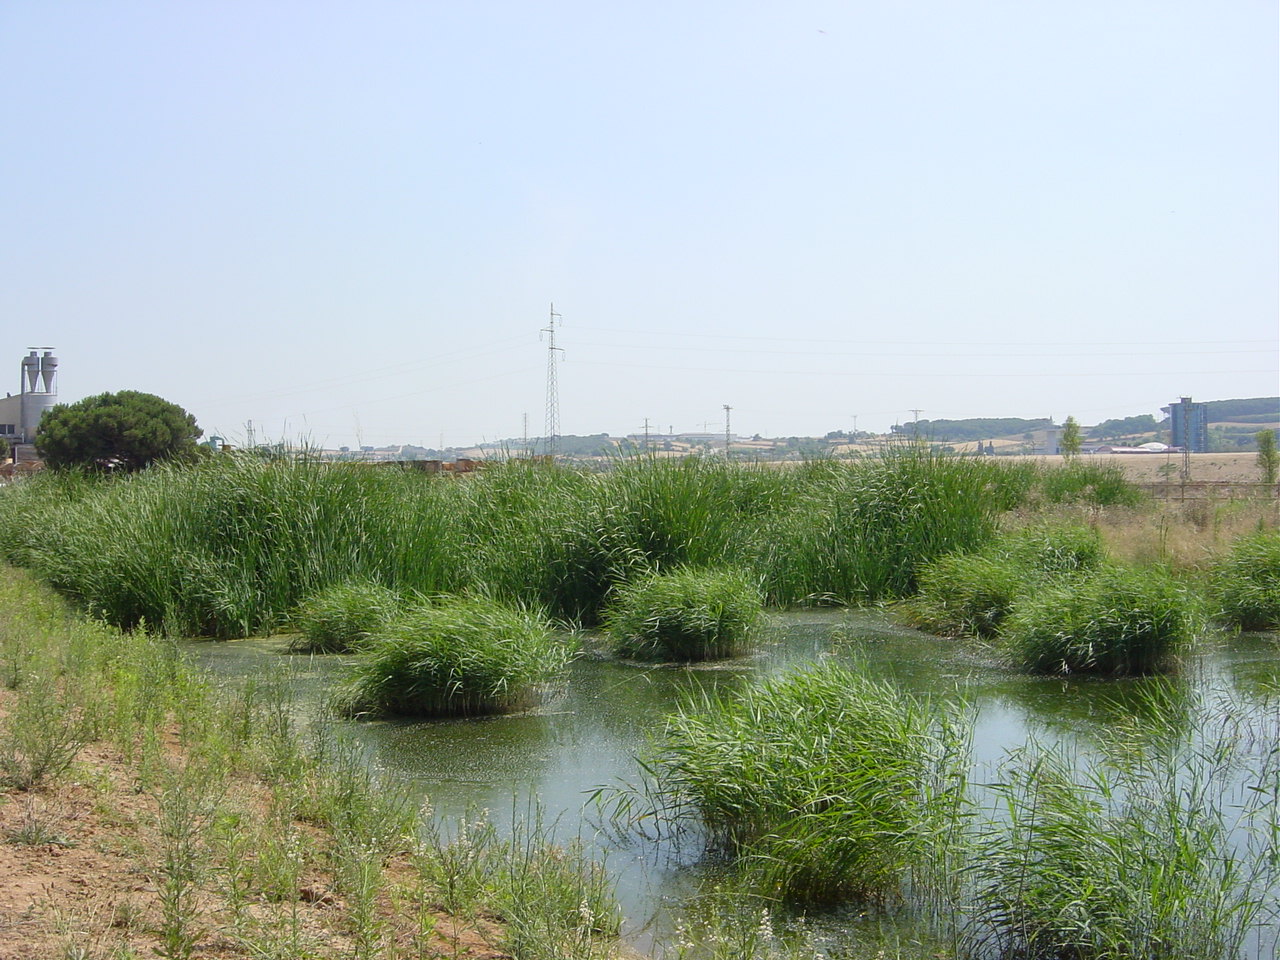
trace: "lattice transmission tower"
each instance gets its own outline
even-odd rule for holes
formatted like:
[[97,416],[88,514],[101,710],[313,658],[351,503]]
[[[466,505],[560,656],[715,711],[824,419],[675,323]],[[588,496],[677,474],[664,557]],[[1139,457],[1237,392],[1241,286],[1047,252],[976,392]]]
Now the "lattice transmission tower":
[[546,383],[545,429],[545,453],[552,458],[556,457],[558,437],[560,430],[557,372],[557,352],[563,355],[563,349],[556,346],[555,340],[557,323],[562,318],[555,312],[553,302],[550,309],[548,326],[541,331],[548,335],[548,353]]

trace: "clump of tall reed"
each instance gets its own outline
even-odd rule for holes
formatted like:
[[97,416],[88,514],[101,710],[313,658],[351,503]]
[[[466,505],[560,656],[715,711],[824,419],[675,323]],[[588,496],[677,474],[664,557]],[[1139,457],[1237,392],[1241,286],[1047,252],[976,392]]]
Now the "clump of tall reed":
[[542,616],[529,609],[473,597],[448,597],[411,606],[360,647],[338,705],[345,714],[363,716],[465,716],[519,711],[534,706],[575,654],[570,641],[554,632]]
[[949,554],[926,565],[919,575],[919,593],[898,608],[906,621],[942,635],[995,638],[1019,600],[1045,585],[1097,569],[1105,556],[1097,531],[1081,524],[1039,523],[1004,534],[974,553]]
[[132,476],[97,481],[56,511],[26,501],[32,511],[5,545],[8,556],[29,564],[41,577],[106,621],[129,630],[143,623],[171,635],[233,637],[275,630],[303,599],[332,584],[360,578],[427,593],[457,589],[469,582],[464,523],[457,522],[463,505],[449,480],[361,465],[263,459],[247,455],[218,457],[191,468],[167,464]]
[[1241,956],[1248,938],[1275,918],[1276,866],[1272,842],[1278,796],[1274,759],[1255,772],[1260,778],[1240,787],[1237,730],[1220,730],[1196,745],[1159,739],[1118,744],[1107,759],[1084,760],[1062,748],[1031,744],[1012,755],[991,786],[999,812],[979,828],[968,872],[973,883],[972,924],[964,934],[973,955],[1018,960],[1213,960]]
[[516,464],[486,473],[481,482],[463,485],[475,526],[471,541],[478,544],[475,567],[486,591],[502,598],[539,604],[559,618],[593,625],[598,622],[608,597],[618,585],[653,572],[683,566],[711,566],[734,562],[759,522],[796,489],[784,472],[703,459],[661,460],[649,456],[617,461],[602,473]]
[[699,661],[736,656],[749,640],[761,616],[762,599],[758,588],[743,572],[732,570],[707,570],[680,568],[669,572],[655,574],[621,586],[605,615],[605,624],[617,653],[630,658],[665,661]]
[[1001,646],[1011,662],[1032,673],[1134,675],[1157,672],[1175,665],[1177,656],[1190,645],[1202,621],[1201,603],[1187,588],[1157,568],[1142,570],[1108,567],[1087,578],[1057,585],[1044,584],[1019,602],[1001,630]]
[[1271,531],[1238,540],[1227,557],[1216,565],[1212,579],[1212,595],[1216,603],[1218,616],[1227,622],[1246,630],[1280,630],[1280,532]]
[[736,856],[738,865],[763,889],[792,901],[827,902],[850,897],[887,902],[900,894],[909,877],[921,878],[954,824],[967,769],[967,726],[953,715],[838,665],[828,664],[727,694],[708,694],[670,717],[650,762],[657,815],[675,821],[691,817]]
[[304,600],[292,618],[292,623],[300,633],[289,645],[294,652],[334,653],[350,651],[392,619],[404,604],[397,592],[381,585],[365,581],[354,581],[333,585]]
[[1062,576],[1085,574],[1099,568],[1106,559],[1106,551],[1097,528],[1071,521],[1049,520],[1036,522],[1010,531],[999,537],[993,547],[996,552],[1005,555],[1037,575]]
[[982,552],[950,554],[927,565],[920,574],[919,593],[897,608],[903,620],[913,625],[943,636],[964,636],[988,638],[996,637],[1012,609],[1028,588],[1029,574],[1027,569],[1011,557]]
[[923,447],[909,447],[853,464],[818,462],[797,470],[795,494],[761,524],[753,541],[753,566],[760,572],[769,601],[780,605],[826,603],[863,604],[910,595],[916,589],[916,571],[928,561],[948,553],[973,550],[994,535],[996,516],[1008,505],[1001,488],[1006,472],[1003,465],[984,459],[936,456]]

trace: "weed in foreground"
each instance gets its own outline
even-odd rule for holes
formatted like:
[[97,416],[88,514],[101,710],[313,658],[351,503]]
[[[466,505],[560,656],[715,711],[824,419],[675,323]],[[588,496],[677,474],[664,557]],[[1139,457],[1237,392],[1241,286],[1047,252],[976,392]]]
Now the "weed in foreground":
[[444,907],[456,917],[489,913],[503,918],[495,945],[517,960],[603,960],[615,956],[621,917],[614,893],[613,882],[602,865],[589,857],[581,840],[560,843],[535,810],[528,819],[513,815],[510,833],[504,838],[485,812],[471,814],[451,824],[441,824],[425,808],[418,846],[413,855],[421,887],[436,890]]
[[92,729],[80,704],[70,702],[55,680],[47,674],[31,676],[25,683],[22,695],[5,723],[0,723],[0,785],[13,789],[28,790],[40,784],[57,780],[65,774],[82,748],[93,740]]
[[16,845],[33,846],[51,846],[66,847],[73,846],[74,842],[68,838],[63,828],[64,813],[47,801],[33,796],[26,796],[23,802],[22,815],[17,825],[5,831],[3,838],[5,842]]
[[208,782],[204,771],[193,768],[167,770],[162,788],[157,794],[161,843],[158,889],[162,913],[160,954],[168,960],[189,960],[205,932],[201,924],[199,901],[208,866],[208,853],[205,841],[207,831],[218,807],[220,790],[217,784]]

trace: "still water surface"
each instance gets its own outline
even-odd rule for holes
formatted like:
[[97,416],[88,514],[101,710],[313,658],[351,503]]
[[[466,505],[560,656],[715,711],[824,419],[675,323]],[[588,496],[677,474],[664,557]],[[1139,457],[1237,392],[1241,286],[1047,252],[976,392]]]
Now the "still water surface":
[[[754,677],[773,675],[831,658],[853,663],[872,676],[890,679],[914,694],[938,697],[963,696],[977,712],[973,746],[976,780],[991,772],[1006,753],[1034,736],[1042,742],[1067,739],[1088,752],[1090,739],[1125,713],[1144,681],[1065,680],[1021,676],[966,646],[896,625],[881,611],[820,611],[774,613],[765,637],[752,656],[711,667],[681,668],[640,666],[587,656],[574,664],[563,690],[542,708],[529,714],[481,720],[344,722],[340,727],[359,745],[371,763],[429,799],[437,815],[451,820],[486,809],[498,825],[529,813],[535,803],[565,837],[582,837],[596,846],[616,879],[629,939],[641,950],[666,937],[678,917],[682,900],[696,885],[699,850],[620,840],[596,831],[598,815],[584,803],[597,787],[638,781],[637,757],[666,714],[702,689],[733,689]],[[285,666],[304,720],[319,716],[327,692],[342,673],[343,657],[287,656],[283,639],[192,644],[194,656],[215,673],[232,680]],[[1211,638],[1182,673],[1186,684],[1203,692],[1252,703],[1280,680],[1274,637],[1242,635]]]

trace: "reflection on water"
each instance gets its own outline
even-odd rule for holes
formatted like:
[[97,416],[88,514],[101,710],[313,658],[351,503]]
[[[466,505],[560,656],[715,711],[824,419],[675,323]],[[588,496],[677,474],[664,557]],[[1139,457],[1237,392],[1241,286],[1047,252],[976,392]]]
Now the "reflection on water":
[[[371,762],[429,800],[438,815],[451,819],[486,808],[499,825],[534,802],[568,836],[594,837],[592,810],[583,810],[588,796],[599,786],[638,780],[637,757],[674,707],[701,693],[734,689],[755,676],[771,675],[833,657],[921,696],[963,698],[975,709],[974,763],[979,780],[1032,735],[1044,742],[1067,739],[1086,752],[1121,723],[1141,723],[1153,697],[1163,702],[1162,722],[1176,721],[1178,699],[1228,694],[1251,701],[1276,694],[1279,674],[1274,636],[1217,637],[1176,678],[1111,681],[1027,677],[1000,666],[979,650],[896,625],[882,612],[821,610],[773,614],[769,630],[754,655],[711,667],[682,668],[639,666],[591,656],[576,662],[562,691],[534,713],[499,718],[421,722],[342,722],[341,729],[359,745]],[[630,934],[641,946],[657,931],[669,929],[669,914],[697,884],[696,850],[676,850],[639,842],[627,843],[601,833],[597,845],[615,875]],[[284,641],[274,639],[192,644],[193,654],[215,673],[231,680],[285,667],[303,718],[319,716],[327,691],[340,676],[344,658],[287,655]]]

